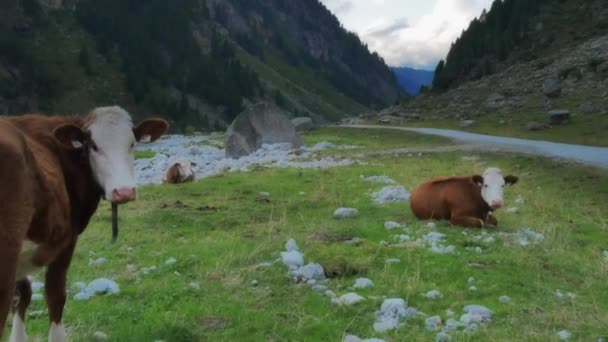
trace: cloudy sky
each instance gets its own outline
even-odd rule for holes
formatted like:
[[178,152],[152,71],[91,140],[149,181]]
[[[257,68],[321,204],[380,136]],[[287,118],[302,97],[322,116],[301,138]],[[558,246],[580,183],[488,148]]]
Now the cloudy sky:
[[492,0],[321,0],[338,18],[346,29],[356,32],[371,50],[378,52],[390,66],[407,66],[424,69],[434,69],[438,61],[445,57],[451,44],[468,25],[473,18],[479,16],[483,9],[491,6]]

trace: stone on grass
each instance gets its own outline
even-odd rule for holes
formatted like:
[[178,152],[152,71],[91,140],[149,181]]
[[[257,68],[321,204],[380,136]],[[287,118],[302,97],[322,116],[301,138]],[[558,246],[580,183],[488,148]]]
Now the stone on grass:
[[404,226],[401,224],[397,222],[392,221],[388,221],[384,223],[384,228],[388,230],[391,230],[399,228],[403,228]]
[[443,296],[440,291],[436,290],[432,290],[422,295],[425,297],[431,299],[439,299],[443,297]]
[[200,290],[200,284],[197,282],[191,282],[189,285],[189,287],[196,290]]
[[359,211],[355,208],[346,208],[342,207],[344,208],[339,208],[334,211],[334,218],[339,218],[337,219],[343,218],[347,218],[354,217],[358,216]]
[[376,314],[376,321],[373,326],[374,332],[381,333],[398,328],[401,319],[407,319],[412,317],[416,314],[416,310],[412,308],[406,308],[405,300],[401,298],[390,298],[384,300],[379,311]]
[[255,279],[251,281],[250,284],[250,285],[254,287],[258,286],[259,283],[258,280]]
[[436,227],[436,223],[432,222],[427,222],[426,226],[431,229],[437,228]]
[[558,331],[558,335],[560,339],[561,340],[567,340],[571,338],[572,334],[567,330],[563,330],[559,332]]
[[295,240],[293,239],[289,239],[286,244],[285,246],[285,250],[288,252],[295,251],[299,251],[299,248]]
[[504,295],[499,297],[499,302],[505,304],[507,304],[511,302],[511,298],[508,296]]
[[409,235],[403,234],[399,234],[401,235],[395,235],[395,239],[399,240],[399,243],[408,242],[406,241],[411,241],[411,237]]
[[301,281],[306,282],[310,280],[321,280],[325,279],[325,273],[323,268],[320,264],[316,263],[310,263],[293,271],[292,274],[297,280]]
[[352,335],[347,335],[343,340],[343,342],[385,342],[384,340],[376,338],[362,339],[356,336]]
[[351,292],[343,295],[339,297],[339,303],[342,305],[351,306],[361,302],[365,300],[365,298],[353,292]]
[[367,278],[357,278],[353,287],[357,289],[371,288],[374,287],[373,281]]
[[400,261],[400,259],[394,258],[390,258],[386,259],[386,261],[387,264],[392,264],[399,263]]
[[477,287],[475,286],[470,286],[469,289],[469,291],[473,292],[477,291]]
[[468,305],[463,308],[465,314],[461,316],[460,322],[467,324],[474,323],[479,323],[484,324],[490,322],[494,313],[493,311],[485,307],[480,305],[472,304],[473,305]]
[[605,262],[608,262],[608,250],[604,250],[606,251],[603,251],[603,257]]
[[476,279],[473,277],[469,277],[467,283],[470,285],[472,285],[476,283]]
[[328,287],[326,285],[320,284],[316,284],[311,287],[311,288],[313,291],[320,292],[324,292],[328,290]]
[[392,203],[407,202],[410,197],[410,193],[402,186],[387,186],[376,192],[372,194],[374,203],[380,205]]
[[515,203],[519,205],[523,205],[525,202],[522,196],[520,195],[519,194],[515,200]]
[[31,300],[34,301],[40,301],[44,299],[44,296],[42,294],[38,293],[33,293],[31,296]]
[[304,265],[304,258],[303,254],[296,250],[293,250],[289,252],[280,252],[282,260],[283,263],[290,268],[294,268],[296,269]]
[[107,261],[108,260],[102,257],[100,257],[96,259],[89,259],[89,266],[100,266],[106,263]]
[[373,176],[365,177],[362,175],[360,176],[363,180],[374,183],[392,184],[396,184],[396,182],[392,179],[387,176],[384,175],[380,176]]
[[435,338],[435,342],[448,342],[450,341],[450,337],[447,333],[442,331],[437,334]]
[[165,261],[165,265],[171,265],[176,263],[178,261],[175,258],[171,257],[169,258]]
[[105,341],[108,340],[108,335],[105,333],[101,331],[96,331],[93,336],[93,340],[97,342]]
[[510,207],[506,209],[506,212],[509,213],[515,213],[519,212],[519,208],[517,207]]
[[464,324],[452,318],[451,318],[447,320],[445,324],[444,331],[449,333],[457,330],[462,327],[464,327]]
[[436,315],[428,318],[425,321],[425,326],[427,330],[432,331],[436,331],[440,329],[442,322],[441,317]]
[[105,278],[100,278],[94,280],[78,293],[74,297],[75,300],[87,300],[96,295],[105,294],[117,294],[120,290],[118,284],[112,280]]
[[33,293],[35,293],[40,292],[43,287],[44,287],[44,283],[37,281],[32,281],[31,284],[31,288]]

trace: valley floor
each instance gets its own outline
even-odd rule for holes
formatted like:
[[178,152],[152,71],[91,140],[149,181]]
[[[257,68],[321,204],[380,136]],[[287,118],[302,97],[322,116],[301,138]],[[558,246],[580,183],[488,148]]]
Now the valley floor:
[[[460,327],[449,333],[453,341],[559,341],[558,333],[567,330],[576,341],[595,341],[608,335],[608,206],[608,171],[534,157],[471,151],[453,151],[380,155],[373,152],[402,148],[420,149],[452,144],[442,138],[392,131],[325,128],[304,135],[308,147],[322,141],[362,147],[354,150],[324,150],[317,154],[352,158],[359,162],[346,166],[320,169],[252,167],[248,172],[220,173],[190,184],[173,186],[151,185],[140,188],[138,201],[119,208],[121,232],[117,243],[110,244],[110,206],[103,203],[79,242],[69,275],[69,284],[104,277],[117,281],[121,292],[78,302],[72,298],[77,291],[72,286],[65,312],[65,323],[72,341],[89,341],[97,330],[106,333],[109,341],[340,341],[349,334],[365,338],[375,337],[390,341],[433,341],[450,317],[459,321],[465,305],[480,304],[495,312],[490,322],[469,331]],[[485,230],[463,229],[438,221],[435,226],[416,220],[405,201],[380,205],[372,201],[373,194],[386,186],[401,186],[409,190],[430,177],[480,173],[490,165],[520,177],[519,183],[505,191],[508,205],[497,213],[499,227]],[[366,300],[351,306],[339,306],[309,285],[295,282],[279,259],[287,241],[295,238],[306,261],[319,263],[331,278],[322,284],[339,296],[355,291]],[[380,333],[373,330],[383,298],[402,298],[420,313],[395,330]],[[48,321],[44,301],[34,301],[27,322],[29,336],[46,336]],[[440,254],[425,242],[432,232],[445,233],[444,246],[453,246],[453,253]],[[335,208],[356,207],[360,213],[354,218],[334,219]],[[374,288],[351,289],[358,277],[371,278]],[[442,318],[438,330],[429,331],[424,314]],[[397,184],[372,183],[364,179],[370,176],[387,176]],[[433,300],[422,295],[436,289],[443,295]],[[386,221],[394,221],[405,226],[389,230],[385,228]]]

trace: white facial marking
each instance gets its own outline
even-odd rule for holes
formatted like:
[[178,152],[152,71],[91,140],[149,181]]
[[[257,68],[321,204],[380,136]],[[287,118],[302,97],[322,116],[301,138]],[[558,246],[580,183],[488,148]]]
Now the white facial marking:
[[60,323],[58,324],[53,322],[50,327],[48,341],[51,342],[63,342],[67,341],[66,336],[65,330],[62,324]]
[[489,206],[493,207],[497,204],[502,205],[503,201],[503,189],[505,185],[505,181],[500,169],[491,167],[485,170],[482,176],[484,181],[481,191],[482,197],[486,202]]
[[118,106],[104,107],[97,108],[93,111],[94,119],[88,128],[91,133],[91,138],[95,146],[90,149],[90,161],[93,173],[97,181],[103,189],[107,200],[111,200],[113,191],[117,189],[133,189],[136,185],[133,168],[134,159],[133,148],[135,142],[135,138],[132,129],[132,122],[128,113]]
[[181,180],[184,180],[189,177],[194,175],[194,167],[193,163],[189,160],[182,160],[177,162],[180,164],[178,166],[179,176]]
[[14,314],[13,319],[11,334],[9,338],[9,342],[27,342],[27,336],[24,323],[20,316],[18,314]]
[[22,246],[18,261],[17,270],[17,279],[23,278],[37,269],[37,267],[33,265],[31,260],[36,252],[38,245],[29,240],[24,240]]

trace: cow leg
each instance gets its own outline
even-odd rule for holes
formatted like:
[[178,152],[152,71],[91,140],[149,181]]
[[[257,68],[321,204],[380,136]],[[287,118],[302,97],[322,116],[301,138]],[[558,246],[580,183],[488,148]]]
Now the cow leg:
[[[15,292],[15,281],[17,269],[18,258],[20,247],[18,246],[12,246],[4,241],[0,242],[0,259],[3,264],[0,268],[0,337],[2,337],[8,315],[11,309]],[[0,221],[0,233],[3,227]]]
[[48,342],[63,342],[67,340],[66,334],[62,322],[63,311],[66,299],[66,282],[67,272],[69,267],[76,242],[73,241],[61,251],[57,258],[50,263],[47,269],[45,283],[45,289],[46,299],[48,306],[50,322],[50,326]]
[[13,308],[13,322],[12,329],[9,341],[12,342],[27,342],[27,336],[25,326],[25,313],[31,301],[32,290],[30,282],[28,278],[25,278],[18,281],[16,285],[16,302]]
[[496,227],[498,224],[498,222],[495,216],[490,213],[489,213],[487,217],[486,224],[492,226]]
[[466,227],[480,228],[484,227],[484,223],[482,219],[476,217],[463,215],[456,215],[452,214],[450,220],[453,225],[456,225]]

